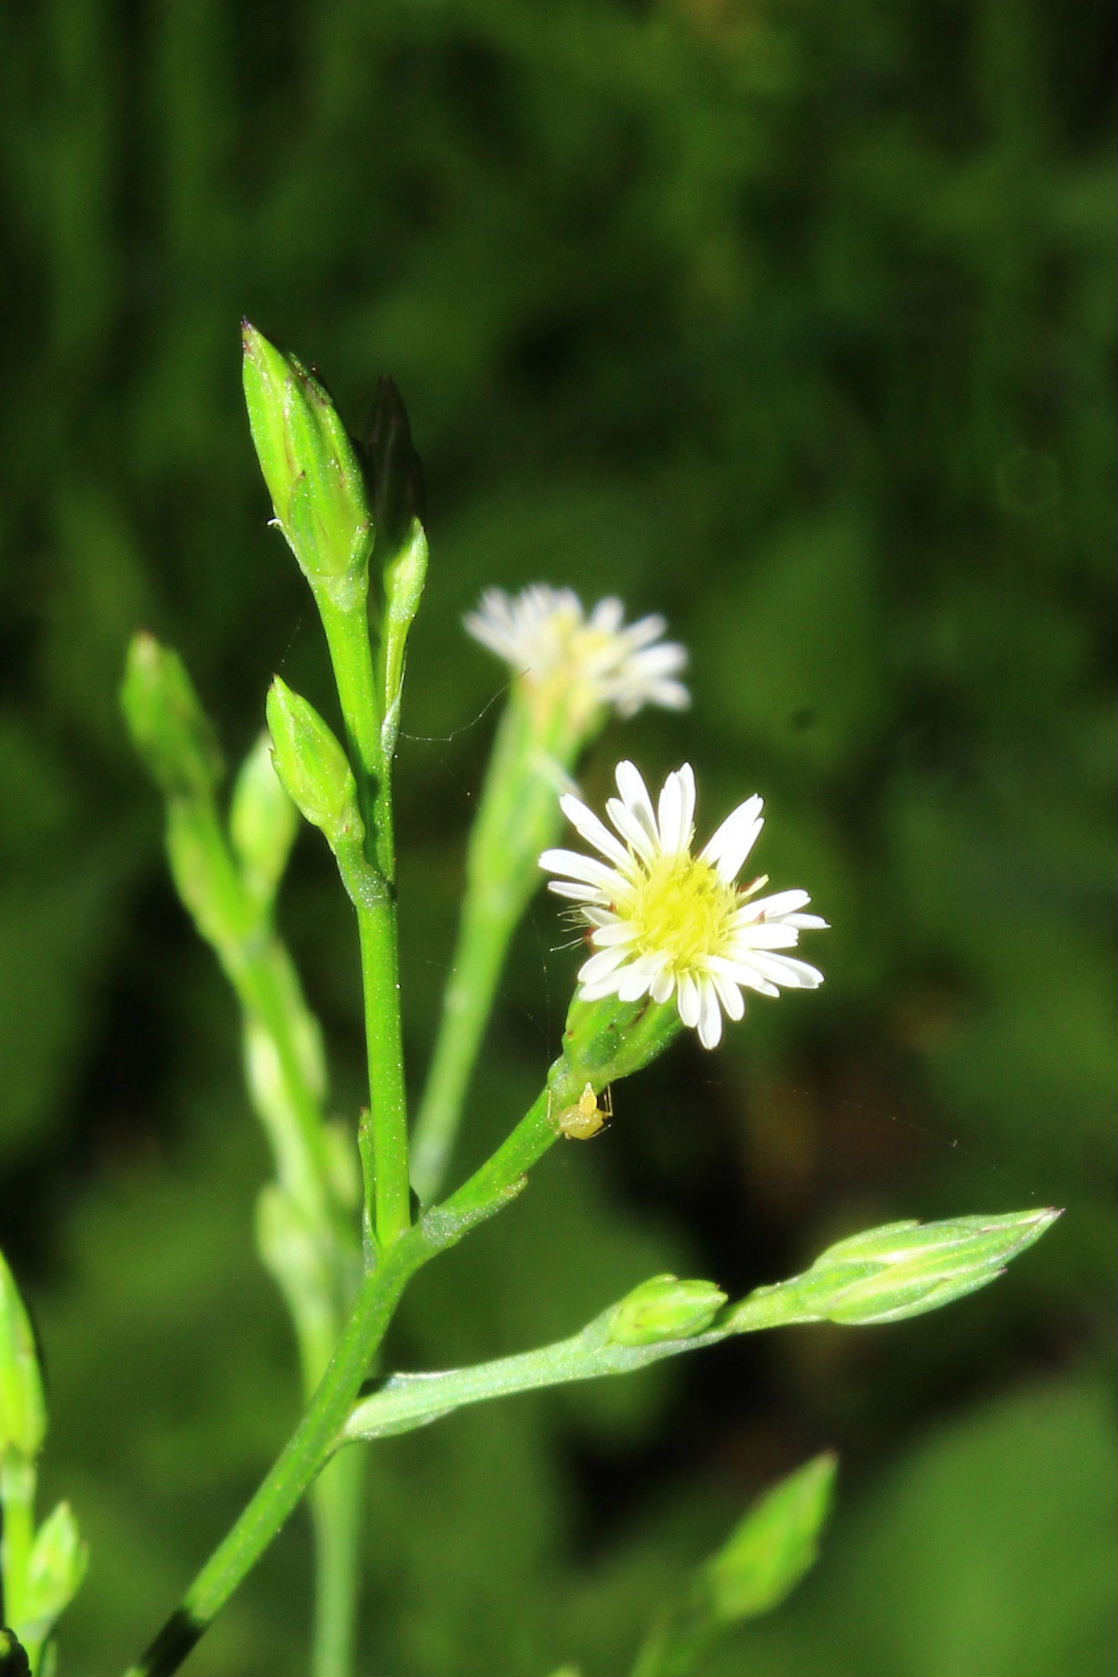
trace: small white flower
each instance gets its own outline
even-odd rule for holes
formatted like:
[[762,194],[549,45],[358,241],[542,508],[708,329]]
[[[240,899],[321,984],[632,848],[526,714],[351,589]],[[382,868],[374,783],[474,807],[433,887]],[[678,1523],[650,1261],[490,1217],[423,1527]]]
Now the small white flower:
[[767,875],[740,889],[735,881],[763,826],[761,797],[753,795],[730,814],[697,857],[691,853],[696,795],[693,770],[688,763],[668,776],[655,808],[637,767],[625,760],[615,770],[620,799],[610,799],[606,806],[616,837],[578,797],[568,794],[559,799],[565,816],[605,861],[563,849],[546,850],[539,865],[557,875],[548,888],[578,904],[578,913],[593,930],[590,939],[595,951],[578,972],[581,998],[593,1001],[613,994],[630,1003],[647,993],[661,1005],[675,996],[682,1023],[697,1028],[702,1045],[712,1049],[721,1039],[723,1013],[735,1022],[745,1014],[744,987],[775,997],[781,988],[816,988],[824,979],[818,969],[780,951],[796,946],[801,930],[826,927],[824,919],[801,912],[811,899],[802,889],[757,898]]
[[468,632],[504,660],[534,688],[562,687],[580,699],[587,710],[610,704],[620,716],[631,716],[647,703],[682,709],[690,702],[687,689],[678,678],[687,661],[687,651],[679,644],[660,640],[666,625],[661,615],[650,615],[625,626],[622,601],[612,597],[599,601],[587,616],[579,597],[572,590],[533,584],[515,597],[495,588],[484,592],[479,609],[464,619]]

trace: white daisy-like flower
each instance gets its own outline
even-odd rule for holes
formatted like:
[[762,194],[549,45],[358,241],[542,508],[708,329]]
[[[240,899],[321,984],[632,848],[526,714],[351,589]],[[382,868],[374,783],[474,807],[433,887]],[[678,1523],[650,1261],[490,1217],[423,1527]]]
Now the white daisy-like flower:
[[687,707],[689,695],[679,676],[687,662],[687,651],[679,644],[661,640],[667,623],[657,613],[625,625],[623,603],[613,596],[599,601],[588,614],[574,591],[536,584],[513,597],[498,588],[485,590],[478,610],[467,615],[464,624],[471,635],[504,660],[534,688],[552,688],[559,685],[583,701],[587,710],[611,705],[621,717],[631,716],[648,703],[676,709]]
[[578,913],[590,927],[594,951],[578,973],[581,998],[590,1001],[616,994],[622,1001],[634,1002],[646,994],[662,1005],[674,996],[682,1023],[697,1029],[702,1045],[711,1049],[721,1040],[723,1013],[735,1022],[745,1015],[744,988],[776,997],[782,988],[815,988],[824,980],[817,968],[782,952],[797,945],[802,930],[826,927],[822,918],[802,911],[811,899],[806,891],[793,889],[758,898],[767,875],[741,888],[735,882],[763,827],[762,798],[753,795],[730,814],[698,855],[692,855],[696,794],[693,770],[688,763],[667,777],[655,808],[640,772],[626,760],[615,769],[619,798],[606,802],[614,833],[578,798],[568,793],[559,800],[567,819],[604,860],[561,848],[543,852],[539,866],[557,875],[548,888],[578,904]]

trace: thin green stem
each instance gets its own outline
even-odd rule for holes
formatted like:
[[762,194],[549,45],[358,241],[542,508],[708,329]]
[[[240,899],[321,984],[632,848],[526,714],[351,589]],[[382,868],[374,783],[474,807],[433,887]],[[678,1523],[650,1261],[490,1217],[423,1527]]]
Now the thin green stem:
[[395,866],[390,793],[386,788],[390,767],[384,760],[380,734],[380,706],[364,601],[340,609],[322,590],[316,590],[316,599],[327,640],[351,761],[358,787],[358,799],[367,830],[367,855],[370,863],[390,885],[395,881]]
[[432,1251],[418,1227],[386,1252],[379,1267],[365,1278],[343,1334],[314,1397],[289,1442],[236,1524],[207,1561],[175,1612],[131,1671],[128,1677],[171,1677],[217,1614],[276,1535],[330,1455],[336,1435],[365,1376],[407,1282]]
[[311,1669],[315,1677],[348,1677],[354,1668],[356,1616],[360,1577],[360,1548],[364,1486],[364,1463],[347,1452],[328,1463],[310,1489],[316,1551],[315,1605]]
[[[35,1533],[34,1505],[37,1474],[30,1460],[20,1456],[13,1450],[0,1469],[0,1506],[3,1512],[0,1527],[0,1576],[3,1586],[4,1622],[24,1635],[28,1603],[28,1570]],[[38,1648],[28,1650],[33,1664],[37,1664]]]
[[[552,1097],[544,1090],[501,1148],[452,1197],[382,1251],[377,1267],[366,1274],[345,1328],[314,1397],[288,1443],[242,1515],[201,1570],[179,1606],[126,1677],[171,1677],[275,1536],[330,1457],[407,1282],[423,1264],[461,1238],[472,1226],[500,1209],[524,1187],[526,1171],[557,1139],[548,1117]],[[561,1100],[574,1085],[574,1076],[563,1070],[553,1082]]]
[[366,1027],[366,1045],[369,1081],[374,1198],[371,1214],[378,1243],[385,1248],[408,1229],[411,1220],[406,1096],[402,1050],[395,910],[384,912],[375,905],[357,909]]
[[444,994],[442,1016],[428,1080],[416,1123],[411,1182],[422,1204],[430,1201],[443,1181],[457,1135],[465,1096],[492,1008],[494,995],[509,943],[510,929],[507,916],[498,911],[491,897],[468,895],[463,911],[458,947]]
[[370,1130],[375,1183],[374,1204],[369,1209],[378,1243],[385,1248],[407,1230],[411,1221],[406,1097],[399,988],[391,766],[382,751],[379,703],[365,608],[341,610],[319,592],[317,598],[329,647],[366,833],[366,859],[372,871],[372,888],[354,896],[359,928],[369,1082]]
[[[212,803],[196,801],[176,812],[180,835],[186,822],[195,840],[189,854],[202,863],[209,893],[194,901],[200,929],[212,944],[240,1002],[245,1019],[250,1091],[272,1147],[279,1189],[301,1213],[310,1232],[311,1262],[299,1263],[288,1241],[262,1253],[290,1311],[299,1347],[304,1400],[309,1402],[329,1361],[351,1293],[357,1251],[352,1230],[330,1188],[326,1130],[314,1060],[314,1028],[290,956],[273,931],[270,918],[245,888]],[[313,1488],[312,1511],[316,1546],[313,1669],[325,1677],[348,1677],[352,1662],[359,1563],[361,1466],[341,1461]],[[266,1054],[263,1070],[253,1062],[260,1049]]]
[[665,1358],[717,1343],[728,1335],[724,1327],[688,1337],[634,1347],[611,1342],[608,1334],[614,1306],[573,1337],[531,1351],[469,1367],[442,1372],[394,1376],[379,1392],[359,1404],[346,1424],[343,1442],[391,1436],[421,1427],[462,1407],[544,1387],[633,1372]]
[[514,683],[497,733],[467,854],[465,896],[450,977],[444,995],[438,1036],[415,1128],[411,1182],[423,1204],[435,1198],[444,1179],[460,1127],[463,1105],[491,1011],[505,957],[517,925],[540,880],[538,856],[555,839],[561,820],[557,796],[584,737],[561,706],[551,709],[532,699]]
[[[361,1512],[363,1496],[363,1464],[341,1459],[330,1463],[310,1488],[310,1503],[315,1545],[314,1612],[311,1670],[317,1677],[348,1677],[353,1667],[360,1571]],[[325,1231],[330,1267],[324,1276],[319,1266],[296,1262],[290,1245],[281,1236],[274,1247],[265,1245],[264,1256],[283,1292],[296,1329],[302,1373],[304,1402],[309,1404],[330,1361],[341,1326],[340,1298],[347,1292],[347,1273],[356,1270],[355,1255]]]
[[329,1172],[324,1117],[320,1101],[307,1076],[298,1046],[286,991],[286,975],[291,970],[285,948],[270,933],[243,953],[244,965],[239,977],[229,969],[246,1014],[256,1016],[274,1048],[288,1106],[296,1122],[280,1124],[258,1108],[272,1141],[279,1181],[326,1226],[334,1225],[326,1186]]
[[[259,1109],[272,1143],[279,1178],[294,1198],[325,1218],[324,1186],[329,1172],[321,1104],[307,1073],[297,1040],[294,1012],[306,1010],[287,952],[271,928],[270,918],[249,895],[233,858],[215,807],[209,802],[171,803],[168,807],[168,838],[178,886],[202,936],[211,944],[247,1018],[257,1022],[271,1041],[286,1097],[282,1119]],[[183,859],[205,882],[204,893],[189,877]]]

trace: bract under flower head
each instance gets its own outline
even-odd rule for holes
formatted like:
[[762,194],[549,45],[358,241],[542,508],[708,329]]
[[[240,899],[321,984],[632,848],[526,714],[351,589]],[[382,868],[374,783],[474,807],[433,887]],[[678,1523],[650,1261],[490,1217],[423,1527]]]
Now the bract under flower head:
[[625,626],[623,602],[611,596],[598,602],[588,614],[574,591],[537,584],[512,597],[500,589],[485,590],[479,609],[464,618],[468,633],[503,659],[529,685],[537,689],[562,688],[588,712],[610,705],[620,716],[631,716],[646,704],[683,709],[689,702],[688,690],[678,678],[688,659],[682,645],[660,640],[666,625],[661,615],[649,615]]
[[546,850],[539,859],[541,867],[557,875],[548,888],[577,903],[579,916],[593,928],[590,939],[595,951],[579,971],[580,996],[588,1002],[615,994],[623,1001],[635,1001],[646,994],[662,1005],[674,996],[683,1024],[696,1028],[703,1046],[714,1047],[722,1037],[722,1014],[739,1021],[745,1013],[744,987],[775,997],[782,988],[816,988],[824,978],[815,967],[782,952],[797,945],[801,930],[826,927],[821,917],[801,912],[811,899],[804,890],[788,890],[765,897],[755,895],[768,881],[763,875],[742,889],[735,881],[763,826],[761,797],[752,796],[730,814],[698,856],[691,854],[696,796],[693,769],[687,764],[668,776],[655,809],[640,771],[628,761],[619,764],[615,776],[620,797],[606,802],[613,834],[579,798],[569,794],[559,800],[565,816],[605,861],[565,849]]

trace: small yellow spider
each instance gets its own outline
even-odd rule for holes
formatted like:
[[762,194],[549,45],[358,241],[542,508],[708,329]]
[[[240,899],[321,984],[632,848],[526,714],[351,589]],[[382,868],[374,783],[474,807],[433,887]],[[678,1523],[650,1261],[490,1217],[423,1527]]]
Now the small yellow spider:
[[566,1139],[587,1140],[599,1134],[613,1116],[612,1100],[609,1088],[604,1089],[600,1106],[592,1084],[587,1081],[577,1103],[561,1110],[552,1121],[560,1134]]

